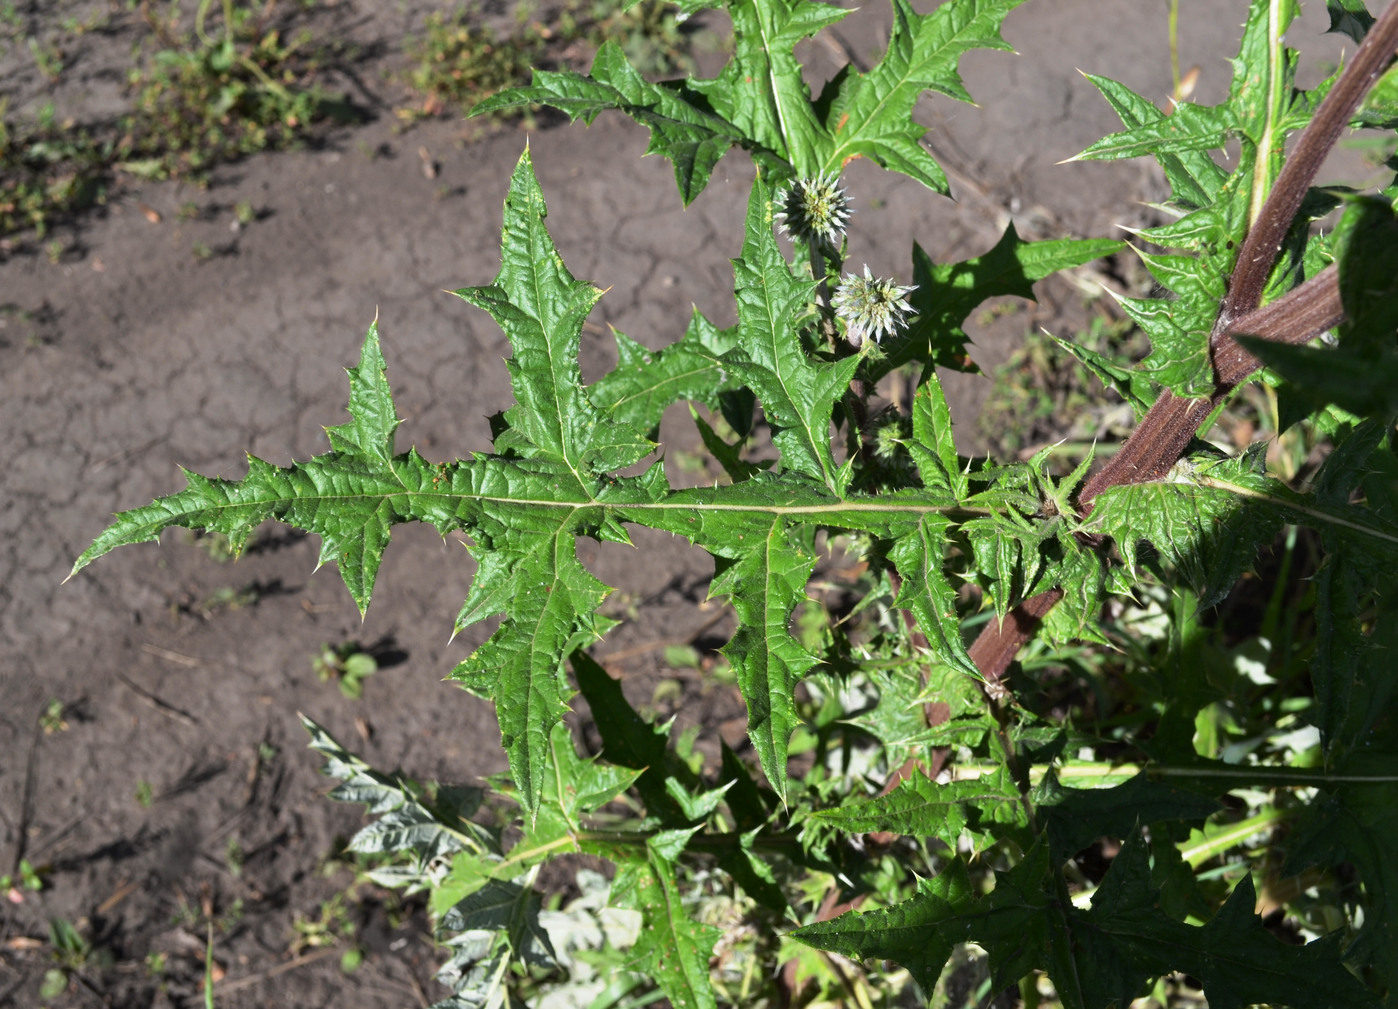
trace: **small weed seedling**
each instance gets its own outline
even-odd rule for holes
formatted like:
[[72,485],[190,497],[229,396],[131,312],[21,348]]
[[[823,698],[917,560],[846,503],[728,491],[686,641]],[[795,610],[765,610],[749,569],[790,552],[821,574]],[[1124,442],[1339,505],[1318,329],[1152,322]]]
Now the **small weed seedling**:
[[[1112,239],[1023,241],[1012,226],[979,257],[941,263],[915,244],[905,277],[879,277],[846,257],[857,208],[840,175],[855,157],[948,191],[912,112],[925,90],[969,101],[957,65],[971,49],[1007,49],[999,25],[1024,0],[947,0],[925,15],[895,0],[886,53],[866,70],[848,65],[813,96],[796,48],[849,13],[813,0],[726,0],[732,55],[716,77],[652,84],[615,41],[601,44],[588,73],[536,67],[532,83],[485,99],[482,116],[547,106],[584,121],[616,110],[645,124],[689,205],[729,147],[753,163],[745,218],[731,240],[736,325],[721,329],[696,311],[681,338],[657,352],[617,332],[618,367],[586,385],[578,361],[583,324],[603,292],[569,273],[547,229],[544,197],[527,148],[509,181],[498,274],[454,293],[498,322],[510,341],[514,405],[492,419],[492,446],[441,464],[403,447],[377,322],[349,373],[349,419],[328,428],[329,451],[282,468],[253,457],[242,480],[188,475],[185,489],[119,515],[73,567],[176,526],[222,533],[236,553],[266,519],[314,533],[362,612],[394,526],[415,521],[467,537],[477,568],[454,629],[499,620],[451,678],[494,704],[509,770],[477,787],[430,787],[375,770],[305,720],[340,800],[365,804],[375,819],[349,842],[375,883],[425,895],[447,955],[443,1009],[560,999],[575,1005],[904,1005],[916,991],[936,1004],[1141,1005],[1282,1003],[1301,1009],[1390,1006],[1398,985],[1398,483],[1398,181],[1373,194],[1311,184],[1348,124],[1398,130],[1398,1],[1374,19],[1361,0],[1330,0],[1332,24],[1358,44],[1343,66],[1309,90],[1297,86],[1293,0],[1233,0],[1246,22],[1227,97],[1210,107],[1179,99],[1166,111],[1107,77],[1087,76],[1123,122],[1078,159],[1155,158],[1171,190],[1158,225],[1137,233],[1132,250],[1155,280],[1150,294],[1119,299],[1150,352],[1095,337],[1057,345],[1130,411],[1131,434],[1102,461],[1085,445],[1067,468],[1049,445],[1019,459],[959,455],[938,370],[968,366],[965,320],[994,298],[1032,298],[1034,282],[1126,249]],[[693,736],[643,717],[592,653],[616,622],[600,609],[610,590],[579,560],[578,538],[626,544],[638,526],[679,535],[709,553],[734,625],[722,673],[747,702],[747,747],[706,761]],[[672,486],[657,443],[663,412],[687,400],[718,481]],[[1310,452],[1294,466],[1263,442],[1220,447],[1203,439],[1228,407],[1264,436],[1301,428]],[[331,907],[297,929],[302,949],[345,933]],[[897,370],[917,378],[912,400],[881,401],[879,384]],[[832,543],[846,556],[849,578],[812,584]],[[322,665],[346,682],[351,653],[328,649]],[[587,710],[586,752],[564,717]],[[1061,389],[1041,354],[1043,399]]]
[[337,646],[323,645],[313,660],[313,668],[323,683],[335,678],[343,695],[351,699],[359,699],[363,692],[363,681],[378,671],[378,662],[374,655],[363,650],[358,642],[348,641]]
[[45,735],[52,735],[69,730],[69,722],[64,718],[66,706],[60,699],[54,698],[49,701],[39,719],[40,727]]
[[0,893],[7,902],[15,904],[23,903],[25,892],[37,893],[43,889],[44,885],[40,871],[33,866],[28,859],[21,858],[16,873],[0,875]]

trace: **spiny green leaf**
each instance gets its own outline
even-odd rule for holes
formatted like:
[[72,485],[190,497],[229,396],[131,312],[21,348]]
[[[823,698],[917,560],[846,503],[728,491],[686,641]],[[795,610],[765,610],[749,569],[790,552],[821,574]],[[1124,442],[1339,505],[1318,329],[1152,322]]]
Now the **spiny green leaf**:
[[[1078,157],[1102,159],[1154,154],[1165,169],[1177,207],[1191,212],[1180,221],[1141,233],[1149,241],[1198,251],[1198,257],[1143,256],[1155,277],[1178,297],[1167,299],[1118,299],[1125,310],[1150,338],[1153,350],[1141,367],[1151,378],[1185,399],[1211,396],[1214,383],[1208,340],[1238,251],[1281,167],[1287,131],[1307,123],[1324,82],[1313,94],[1293,91],[1298,56],[1279,41],[1299,9],[1293,1],[1252,0],[1227,100],[1216,106],[1180,105],[1167,116],[1121,85],[1103,78],[1091,78],[1129,127],[1089,147]],[[1317,258],[1303,221],[1284,244],[1283,255],[1265,292],[1269,301],[1302,280],[1303,265],[1314,268]],[[1235,169],[1225,177],[1206,152],[1221,147],[1231,135],[1242,140]]]
[[764,528],[754,524],[742,536],[747,548],[739,559],[717,558],[712,593],[728,594],[739,623],[723,652],[729,660],[748,707],[748,733],[769,781],[784,801],[787,789],[787,751],[789,739],[798,721],[794,692],[797,683],[817,662],[790,634],[789,625],[796,606],[806,597],[806,585],[815,564],[814,528],[791,529],[778,521]]
[[534,816],[524,825],[524,836],[506,856],[503,866],[516,875],[558,853],[584,851],[584,843],[578,839],[582,828],[582,816],[608,803],[634,784],[640,775],[640,771],[581,757],[567,727],[555,721],[548,736],[542,768],[543,783],[536,805],[528,809]]
[[[1333,766],[1338,775],[1390,780],[1358,781],[1325,791],[1305,809],[1289,835],[1283,874],[1290,877],[1310,866],[1330,867],[1348,863],[1362,882],[1363,923],[1345,958],[1362,971],[1371,971],[1390,994],[1398,988],[1398,781],[1398,754],[1391,744],[1391,733],[1373,732],[1371,752],[1355,754]],[[1366,698],[1378,704],[1377,717],[1370,720],[1391,727],[1393,718],[1392,686],[1378,692],[1389,696]],[[1392,683],[1391,668],[1372,666],[1364,671],[1376,685]],[[1384,615],[1388,623],[1381,631],[1390,650],[1394,647],[1393,612]],[[1383,664],[1376,650],[1373,657]]]
[[[1194,477],[1193,463],[1183,462],[1166,481],[1113,487],[1096,498],[1088,527],[1113,538],[1129,570],[1134,573],[1140,565],[1138,543],[1143,540],[1152,544],[1167,560],[1177,566],[1201,595],[1200,606],[1210,606],[1227,594],[1236,579],[1255,558],[1259,544],[1270,541],[1280,527],[1282,517],[1274,511],[1250,507],[1248,502],[1225,489],[1201,485]],[[1241,473],[1241,467],[1230,462],[1208,469],[1217,478]]]
[[450,674],[474,693],[494,700],[504,746],[526,806],[532,807],[547,775],[549,733],[566,710],[570,690],[563,672],[563,657],[601,637],[612,622],[594,613],[609,590],[577,561],[570,521],[562,516],[550,535],[535,535],[526,549],[513,551],[501,560],[510,566],[508,615],[494,635]]
[[640,431],[655,431],[665,409],[672,403],[684,400],[696,401],[717,409],[721,392],[737,387],[738,383],[726,371],[721,357],[737,345],[737,328],[719,330],[696,310],[684,335],[680,340],[658,351],[650,351],[621,333],[612,331],[618,347],[618,366],[588,389],[589,397],[601,412]]
[[1134,834],[1119,853],[1087,912],[1075,908],[1053,888],[1047,845],[1037,844],[1010,873],[998,873],[996,886],[989,896],[976,900],[957,862],[932,881],[920,884],[920,893],[909,901],[873,912],[854,913],[796,930],[792,935],[804,943],[858,957],[891,959],[909,969],[925,990],[932,990],[954,942],[975,941],[989,953],[993,988],[999,988],[1036,968],[1046,969],[1066,1009],[1129,1005],[1149,978],[1178,969],[1202,981],[1210,1006],[1238,1009],[1255,1002],[1281,1003],[1303,1009],[1318,1009],[1339,1004],[1367,1007],[1380,1004],[1341,964],[1336,941],[1326,939],[1302,947],[1288,946],[1269,934],[1252,911],[1256,897],[1246,875],[1220,913],[1202,928],[1161,917],[1159,889],[1152,881],[1146,845]]
[[367,814],[380,818],[359,830],[349,842],[348,850],[370,855],[409,853],[415,856],[412,866],[389,866],[373,870],[375,880],[382,885],[407,886],[409,894],[423,888],[428,867],[435,861],[462,852],[498,857],[499,847],[489,832],[467,819],[479,804],[483,794],[480,789],[459,790],[429,805],[416,784],[375,771],[360,758],[343,749],[321,726],[301,715],[301,722],[311,736],[310,747],[327,757],[324,773],[340,782],[328,795],[336,801],[365,804]]
[[1336,32],[1346,34],[1356,43],[1361,42],[1374,21],[1373,17],[1367,10],[1364,0],[1326,0],[1327,12],[1331,21],[1327,32]]
[[358,367],[347,369],[350,380],[350,399],[348,408],[352,418],[350,423],[326,428],[328,439],[334,452],[371,458],[389,464],[394,458],[394,435],[401,421],[397,416],[386,374],[386,365],[379,346],[377,320],[369,328]]
[[1148,539],[1169,561],[1179,566],[1202,595],[1201,605],[1210,605],[1222,597],[1255,555],[1259,545],[1270,541],[1284,520],[1307,525],[1355,546],[1357,550],[1382,563],[1398,559],[1398,525],[1370,510],[1327,501],[1293,491],[1258,472],[1258,460],[1248,458],[1210,463],[1184,460],[1165,481],[1111,488],[1097,498],[1087,527],[1112,537],[1132,570],[1139,563],[1135,542]]
[[453,293],[491,314],[509,337],[513,356],[507,361],[517,403],[503,415],[510,428],[533,447],[526,454],[561,461],[581,477],[591,469],[611,470],[628,466],[650,452],[655,446],[629,425],[609,420],[593,405],[582,385],[578,355],[582,325],[602,292],[592,286],[575,280],[564,264],[544,224],[547,211],[527,148],[516,166],[505,202],[501,270],[492,286],[460,289]]
[[888,959],[908,969],[924,993],[932,992],[958,938],[952,929],[938,927],[955,920],[974,903],[975,891],[963,862],[956,858],[936,878],[918,881],[918,893],[913,898],[890,907],[863,913],[848,913],[832,920],[804,926],[792,932],[791,937],[815,948],[836,952],[855,959]]
[[984,844],[988,838],[1013,838],[1028,843],[1029,807],[1006,768],[999,768],[991,774],[980,778],[938,784],[920,773],[915,773],[886,795],[835,809],[822,810],[813,815],[819,820],[847,831],[885,831],[914,836],[936,837],[955,849],[963,831],[969,830]]
[[[1214,200],[1227,173],[1204,151],[1163,151],[1157,147],[1149,151],[1160,164],[1171,187],[1171,203],[1183,209],[1194,210],[1209,206]],[[1165,114],[1144,98],[1118,82],[1091,74],[1083,75],[1102,93],[1129,131],[1142,128],[1166,118]]]
[[1172,114],[1147,121],[1138,127],[1110,135],[1096,142],[1078,154],[1074,160],[1115,160],[1159,153],[1168,154],[1202,151],[1222,147],[1230,134],[1237,126],[1236,116],[1227,106],[1207,107],[1186,103],[1176,107]]
[[924,486],[930,489],[943,490],[958,500],[963,499],[968,492],[968,481],[955,447],[952,431],[952,418],[940,381],[933,371],[918,388],[913,401],[913,441],[909,447]]
[[1391,416],[1398,411],[1398,396],[1394,392],[1394,381],[1398,378],[1394,350],[1394,333],[1398,326],[1398,217],[1387,201],[1369,198],[1350,199],[1332,236],[1334,254],[1338,263],[1340,294],[1347,318],[1340,328],[1338,346],[1332,349],[1292,346],[1242,337],[1245,345],[1287,380],[1300,396],[1317,407],[1331,402],[1359,415]]
[[1152,383],[1141,373],[1119,366],[1103,355],[1068,340],[1054,337],[1055,343],[1082,363],[1084,367],[1106,387],[1114,391],[1130,404],[1138,421],[1151,406],[1156,395]]
[[1242,336],[1238,340],[1269,367],[1294,385],[1299,393],[1309,401],[1320,405],[1332,403],[1358,416],[1390,416],[1398,413],[1398,359],[1391,356],[1373,356],[1330,349],[1288,345],[1272,341]]
[[820,171],[838,174],[849,160],[864,155],[885,168],[903,173],[938,192],[947,192],[946,175],[919,141],[927,129],[911,119],[914,107],[923,91],[934,90],[965,102],[971,101],[958,72],[959,58],[971,49],[1011,50],[998,31],[1002,20],[1024,0],[951,0],[925,16],[915,13],[907,0],[893,0],[893,22],[886,54],[867,74],[850,68],[832,82],[835,93],[828,99],[823,95],[825,135],[829,140],[821,153]]
[[1123,838],[1131,836],[1139,824],[1153,824],[1171,820],[1200,821],[1223,808],[1215,798],[1189,791],[1164,782],[1150,780],[1144,770],[1123,784],[1108,788],[1065,788],[1051,771],[1034,791],[1032,797],[1042,822],[1046,824],[1052,852],[1062,858],[1070,858],[1102,836]]
[[763,471],[761,466],[748,462],[741,457],[741,443],[731,445],[724,441],[703,418],[691,406],[691,415],[705,447],[720,464],[733,483],[738,483],[756,476]]
[[321,537],[318,565],[333,561],[362,614],[367,610],[378,570],[393,524],[414,519],[412,504],[402,495],[416,488],[430,467],[416,452],[392,457],[393,434],[398,422],[387,387],[375,324],[366,334],[360,366],[351,370],[351,423],[328,429],[333,452],[282,470],[250,455],[248,475],[240,481],[204,477],[184,470],[187,488],[142,507],[119,513],[110,527],[76,560],[70,576],[117,546],[156,540],[164,529],[174,526],[223,533],[238,552],[259,524],[274,518]]
[[650,816],[658,817],[662,824],[669,827],[688,825],[691,819],[666,788],[667,779],[677,779],[691,789],[700,784],[687,765],[667,749],[668,732],[643,720],[622,694],[619,682],[615,680],[585,652],[573,653],[572,664],[580,691],[587,701],[603,743],[602,756],[610,763],[639,771],[636,786]]
[[[680,84],[650,84],[629,64],[621,48],[610,39],[600,46],[588,76],[568,71],[534,70],[533,86],[502,91],[476,105],[469,114],[478,115],[534,104],[547,105],[589,123],[603,110],[618,109],[649,128],[652,136],[646,154],[661,154],[672,161],[679,191],[686,206],[704,189],[714,166],[730,146],[743,144],[749,139],[742,129],[711,110],[703,96]],[[780,155],[755,151],[757,159],[776,165]]]
[[908,901],[870,912],[849,912],[833,920],[797,928],[791,935],[803,943],[853,957],[888,959],[908,968],[925,992],[931,992],[955,942],[978,941],[989,953],[993,988],[1001,988],[1043,963],[1053,933],[1063,934],[1062,913],[1050,888],[1050,873],[1046,845],[1035,845],[1022,861],[1007,873],[996,872],[996,887],[989,896],[978,901],[962,860],[958,857],[932,881],[919,881],[919,893]]
[[955,263],[935,264],[917,243],[913,252],[913,279],[916,289],[909,298],[916,317],[906,329],[882,344],[886,357],[865,367],[872,381],[905,362],[916,360],[932,365],[965,369],[971,366],[965,354],[965,344],[969,339],[962,326],[966,318],[987,298],[1010,295],[1033,299],[1033,283],[1052,274],[1112,254],[1124,247],[1124,243],[1103,239],[1024,242],[1011,224],[996,245],[983,255]]
[[1256,1003],[1284,1004],[1299,1009],[1326,1009],[1335,1005],[1378,1006],[1380,1001],[1346,970],[1339,959],[1338,933],[1299,947],[1285,944],[1268,932],[1253,910],[1256,899],[1250,876],[1245,874],[1219,913],[1201,928],[1162,918],[1158,910],[1159,892],[1152,880],[1146,844],[1137,835],[1127,840],[1096,893],[1089,912],[1071,911],[1074,986],[1060,973],[1052,978],[1065,1004],[1087,1007],[1110,1004],[1127,1005],[1148,978],[1178,969],[1200,980],[1211,1007],[1238,1009]]
[[[915,665],[900,665],[885,669],[869,668],[862,673],[879,692],[878,706],[848,720],[881,741],[888,754],[889,766],[898,766],[909,757],[920,757],[933,747],[942,746],[978,747],[995,724],[987,710],[978,682],[949,666],[933,664],[923,672],[923,662]],[[929,727],[925,709],[929,703],[945,706],[947,719]]]
[[967,653],[962,639],[956,604],[956,592],[944,573],[944,556],[950,521],[941,516],[930,516],[923,519],[916,530],[900,537],[889,555],[903,579],[903,586],[894,604],[912,611],[936,658],[968,675],[979,678],[980,672]]
[[1141,299],[1118,297],[1118,302],[1151,340],[1152,350],[1139,367],[1154,381],[1169,386],[1178,396],[1210,396],[1214,386],[1213,366],[1209,353],[1209,335],[1226,289],[1226,276],[1215,257],[1152,254],[1136,250],[1156,281],[1178,296],[1171,299]]
[[707,98],[712,111],[737,127],[741,135],[788,160],[800,177],[810,178],[820,172],[819,152],[829,147],[828,133],[814,113],[800,64],[792,52],[797,43],[847,16],[850,11],[809,0],[730,0],[724,6],[733,23],[734,52],[732,58],[715,79],[689,81],[687,85]]
[[853,357],[834,363],[812,361],[793,323],[810,309],[815,283],[796,278],[779,248],[773,229],[772,189],[761,179],[754,183],[748,207],[742,256],[733,261],[738,317],[738,347],[723,358],[725,365],[757,394],[773,431],[773,440],[781,452],[783,468],[811,475],[839,496],[844,491],[848,478],[835,464],[831,450],[829,428],[833,407],[848,388],[860,358]]
[[684,908],[674,863],[676,841],[683,843],[673,830],[648,842],[645,859],[631,859],[621,863],[612,892],[617,906],[632,908],[641,912],[644,924],[633,950],[633,964],[654,981],[676,1009],[713,1009],[716,1003],[709,977],[709,962],[715,943],[721,934],[719,928],[695,921]]
[[462,899],[443,914],[438,925],[439,929],[448,932],[465,932],[474,931],[503,932],[515,957],[527,963],[542,966],[555,966],[558,958],[548,934],[538,919],[542,903],[539,893],[509,881],[494,879],[487,881],[480,889]]

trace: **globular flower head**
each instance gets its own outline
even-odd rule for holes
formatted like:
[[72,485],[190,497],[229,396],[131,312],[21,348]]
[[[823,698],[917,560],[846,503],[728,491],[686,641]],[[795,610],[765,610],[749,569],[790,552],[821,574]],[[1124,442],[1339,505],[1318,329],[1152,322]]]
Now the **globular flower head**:
[[837,317],[845,323],[847,340],[856,348],[861,347],[867,339],[872,338],[876,344],[886,335],[891,336],[905,324],[907,315],[912,309],[905,298],[915,290],[915,286],[900,286],[890,279],[872,277],[866,264],[863,277],[848,273],[831,298],[831,305]]
[[823,174],[811,179],[798,179],[777,194],[776,201],[780,209],[774,216],[781,221],[781,230],[797,240],[814,241],[827,248],[836,249],[844,235],[851,212],[851,201],[834,175]]

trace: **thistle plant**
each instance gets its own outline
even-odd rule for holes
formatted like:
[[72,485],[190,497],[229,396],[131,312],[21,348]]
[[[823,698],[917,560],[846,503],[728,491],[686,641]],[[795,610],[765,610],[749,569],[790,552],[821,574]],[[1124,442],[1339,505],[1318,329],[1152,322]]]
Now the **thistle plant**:
[[[828,305],[862,354],[829,343],[819,289],[840,271],[834,237],[849,215],[835,175],[854,156],[947,191],[911,111],[925,89],[968,100],[956,64],[970,48],[1005,49],[998,26],[1022,0],[950,0],[925,15],[896,0],[887,53],[867,72],[847,67],[813,100],[792,47],[848,13],[810,0],[728,0],[733,58],[715,78],[651,84],[609,43],[586,74],[536,70],[533,85],[489,98],[478,112],[543,103],[582,120],[616,109],[648,127],[688,204],[730,146],[750,155],[754,177],[733,265],[737,325],[722,329],[696,312],[681,339],[655,354],[617,333],[618,368],[585,386],[577,361],[583,323],[602,292],[570,274],[545,227],[545,200],[526,149],[505,200],[500,274],[454,294],[493,317],[510,339],[514,405],[493,421],[493,449],[438,464],[396,444],[399,425],[376,324],[349,374],[349,421],[327,429],[329,452],[283,468],[252,458],[241,481],[188,474],[186,488],[118,516],[74,566],[177,525],[225,534],[235,550],[268,518],[312,532],[363,610],[394,525],[417,521],[466,535],[478,567],[455,628],[500,616],[498,627],[450,677],[495,704],[510,771],[482,788],[433,787],[378,773],[307,722],[342,798],[377,815],[350,847],[386,859],[372,874],[379,883],[425,891],[447,954],[445,1008],[499,1006],[570,986],[567,999],[611,1006],[663,997],[678,1009],[841,1001],[890,1005],[909,984],[931,999],[958,943],[978,944],[989,989],[1078,1009],[1173,999],[1184,975],[1202,985],[1211,1006],[1380,1007],[1398,984],[1398,679],[1398,462],[1392,435],[1398,408],[1398,181],[1375,195],[1311,187],[1316,170],[1349,121],[1394,130],[1398,3],[1374,20],[1359,0],[1331,0],[1332,20],[1361,44],[1348,64],[1308,91],[1296,87],[1291,0],[1252,0],[1228,97],[1165,112],[1117,82],[1089,76],[1124,124],[1079,158],[1155,157],[1170,187],[1169,222],[1140,233],[1139,255],[1163,293],[1121,302],[1153,347],[1139,367],[1064,342],[1085,369],[1136,409],[1137,429],[1101,466],[1090,455],[1065,477],[1048,468],[1049,448],[1027,460],[993,461],[959,455],[937,368],[965,366],[965,320],[988,297],[1032,297],[1034,282],[1124,249],[1116,239],[1023,241],[1012,227],[980,257],[942,264],[914,245],[910,284],[850,275]],[[634,708],[592,653],[613,623],[598,610],[609,590],[578,559],[578,537],[626,543],[633,526],[671,531],[710,553],[735,626],[723,653],[747,707],[748,746],[697,766]],[[1303,484],[1268,470],[1266,444],[1228,453],[1201,440],[1213,418],[1256,376],[1276,384],[1283,414],[1327,445]],[[611,881],[586,887],[625,928],[595,932],[587,958],[537,889],[542,866],[577,852],[607,863]],[[699,436],[727,476],[715,487],[673,488],[656,452],[662,411],[681,399],[695,405]],[[862,560],[837,619],[812,581],[821,545],[842,542]],[[1249,578],[1266,605],[1216,610],[1263,550],[1284,559]],[[600,752],[582,752],[565,717],[575,695],[587,701]],[[897,368],[918,378],[911,403],[879,405],[873,390]],[[1281,942],[1255,913],[1260,880],[1293,939]],[[819,253],[787,259],[773,221]],[[778,459],[754,461],[752,443],[769,439]],[[579,963],[605,964],[610,982],[597,983]]]

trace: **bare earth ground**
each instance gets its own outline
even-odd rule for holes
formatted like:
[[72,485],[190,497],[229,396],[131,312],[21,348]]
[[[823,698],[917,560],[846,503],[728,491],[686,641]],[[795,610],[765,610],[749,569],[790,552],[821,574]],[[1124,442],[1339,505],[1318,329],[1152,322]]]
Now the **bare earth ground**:
[[[407,443],[438,460],[489,447],[486,417],[510,402],[503,337],[489,318],[442,292],[495,277],[501,200],[526,135],[509,127],[467,144],[468,125],[436,121],[399,134],[389,110],[403,95],[382,77],[428,5],[344,0],[320,13],[325,26],[364,42],[365,62],[341,86],[377,120],[333,134],[319,149],[256,157],[217,172],[207,192],[172,183],[125,190],[106,208],[59,232],[68,250],[53,264],[37,242],[0,260],[0,749],[0,875],[22,855],[45,870],[45,889],[0,909],[0,1006],[38,1006],[49,918],[73,920],[110,961],[90,965],[54,1006],[196,1005],[205,920],[214,918],[219,1006],[408,1006],[435,1000],[435,954],[422,912],[397,916],[383,892],[362,886],[348,908],[366,959],[355,973],[341,972],[337,956],[295,959],[293,926],[352,879],[326,859],[360,821],[357,809],[333,805],[294,713],[304,711],[376,766],[458,782],[505,769],[491,708],[440,680],[488,631],[476,626],[451,645],[446,638],[474,569],[464,549],[424,528],[401,530],[386,556],[373,606],[363,624],[333,569],[313,573],[317,544],[270,528],[237,564],[219,563],[186,537],[117,552],[63,585],[69,566],[115,512],[181,487],[177,467],[241,477],[246,450],[278,464],[325,449],[323,426],[343,420],[347,367],[377,311]],[[979,107],[926,99],[931,142],[955,171],[956,204],[860,162],[845,175],[858,207],[849,265],[907,278],[914,238],[939,260],[985,251],[1011,218],[1026,237],[1110,234],[1113,224],[1139,222],[1164,192],[1156,173],[1137,163],[1056,165],[1117,125],[1076,66],[1117,79],[1158,100],[1170,92],[1163,0],[1034,0],[1008,18],[1004,33],[1020,54],[972,53],[962,71]],[[695,205],[682,210],[667,162],[641,158],[646,133],[616,116],[593,125],[539,129],[528,139],[551,210],[549,225],[572,272],[609,289],[584,336],[584,374],[595,379],[614,361],[609,324],[656,348],[679,337],[693,304],[724,325],[734,318],[727,258],[736,254],[751,165],[730,155]],[[640,702],[649,702],[662,668],[654,642],[689,638],[718,612],[702,605],[712,565],[677,539],[638,533],[636,550],[600,546],[582,557],[617,593],[607,604],[627,621],[597,652]],[[1197,99],[1214,102],[1226,91],[1244,5],[1220,0],[1184,0],[1180,59],[1202,67]],[[110,114],[130,40],[115,32],[87,35],[71,60],[59,115]],[[1083,320],[1082,293],[1064,281],[1044,287],[1041,306],[974,327],[976,360],[988,370],[1036,323],[1067,336]],[[743,707],[734,692],[670,670],[681,691],[657,707],[701,728],[701,748],[742,741]],[[378,644],[387,663],[356,703],[312,675],[311,657],[323,642]],[[1339,51],[1314,0],[1297,39],[1311,80]],[[868,62],[883,41],[886,10],[860,12],[838,28],[849,51]],[[682,407],[664,424],[673,478],[696,482]],[[45,89],[10,51],[0,81],[21,110],[42,100]],[[957,378],[952,406],[968,431],[988,382]],[[51,698],[63,701],[66,729],[45,735],[36,724]],[[812,43],[805,55],[814,78],[832,73],[832,50]],[[260,218],[235,232],[233,206],[249,200]],[[718,621],[698,643],[719,646],[730,625]],[[146,969],[150,952],[169,954],[163,978]],[[201,209],[193,221],[176,213],[189,200]]]

